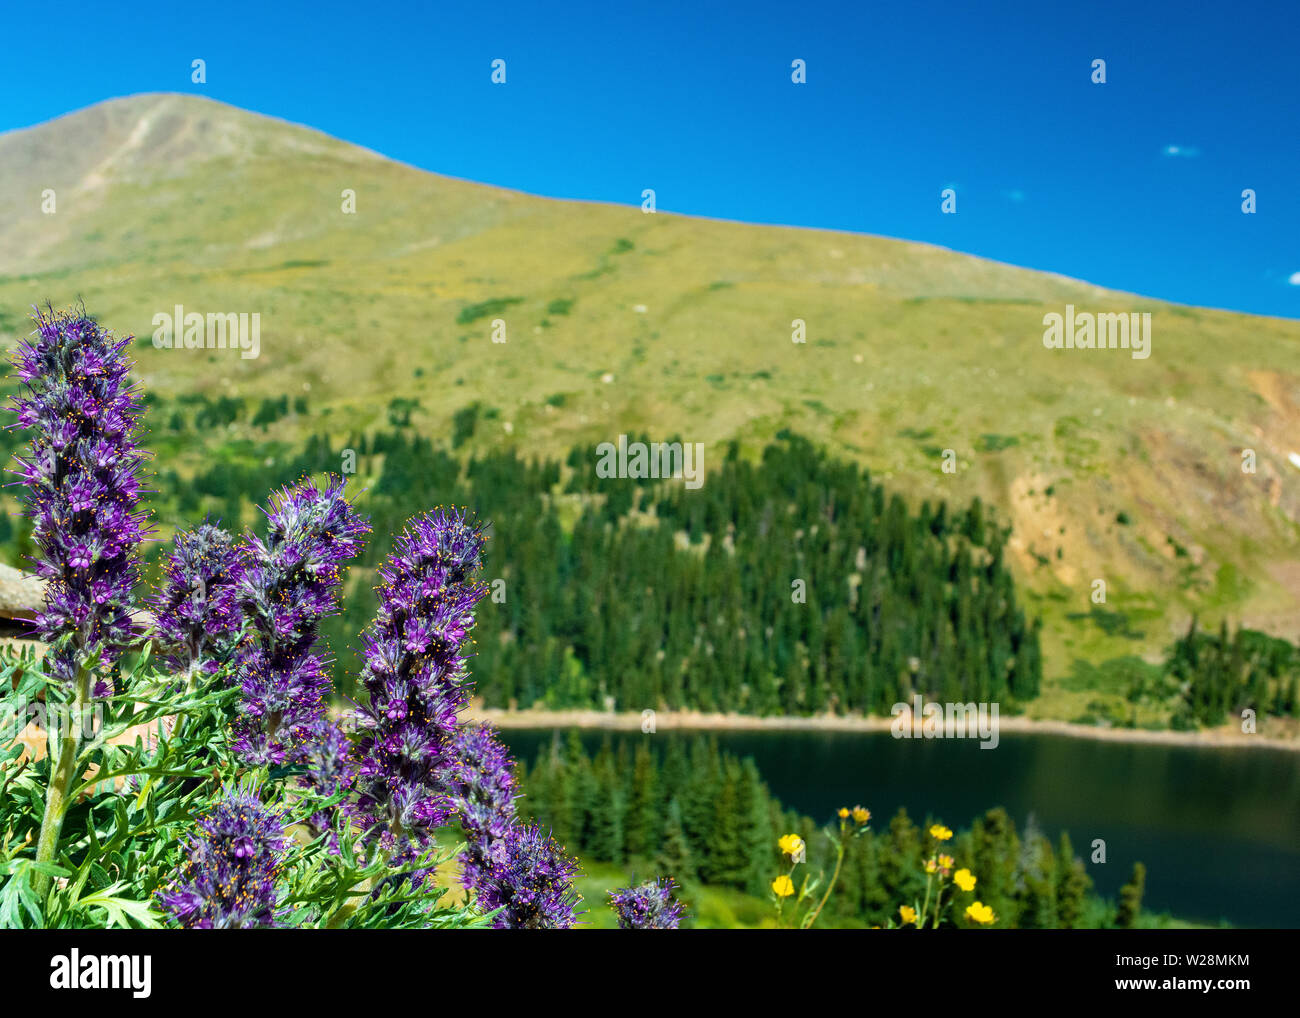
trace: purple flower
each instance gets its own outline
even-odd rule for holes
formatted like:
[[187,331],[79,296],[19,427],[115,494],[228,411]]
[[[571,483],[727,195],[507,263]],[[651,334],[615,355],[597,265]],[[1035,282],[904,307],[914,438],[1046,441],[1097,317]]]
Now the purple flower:
[[275,880],[279,860],[288,842],[280,815],[262,805],[251,785],[225,791],[208,815],[198,820],[199,835],[190,839],[179,881],[159,895],[161,905],[183,928],[218,929],[271,927],[277,924]]
[[473,625],[473,609],[485,589],[470,578],[479,565],[484,541],[481,531],[458,514],[439,511],[412,520],[396,540],[393,553],[379,572],[380,612],[365,634],[365,664],[360,678],[369,697],[356,713],[361,761],[356,810],[392,856],[425,846],[435,829],[446,822],[453,808],[444,788],[443,774],[455,759],[452,744],[458,712],[466,702],[469,685],[462,647]]
[[637,886],[610,892],[611,904],[617,914],[619,929],[678,929],[683,913],[682,907],[673,896],[676,886],[671,877],[661,881],[651,881]]
[[571,884],[577,868],[548,835],[544,835],[537,826],[516,823],[509,828],[504,838],[494,846],[495,850],[479,878],[478,907],[485,913],[501,909],[492,922],[496,929],[568,929],[575,925],[577,918],[576,906],[581,899]]
[[[301,784],[326,799],[353,787],[357,774],[354,747],[338,723],[323,717],[314,733],[305,743],[302,757],[307,769],[301,780]],[[326,811],[320,811],[309,819],[308,823],[317,836],[332,828],[331,818],[338,806]],[[337,837],[331,837],[330,846],[337,852]]]
[[486,724],[461,725],[453,740],[453,761],[444,772],[444,785],[467,839],[467,847],[461,861],[461,882],[467,888],[478,890],[481,886],[483,873],[492,860],[503,861],[499,847],[516,819],[515,801],[517,790],[512,760],[506,747],[498,740],[492,727]]
[[[30,450],[19,458],[21,482],[28,488],[27,506],[39,555],[35,572],[46,580],[45,607],[35,620],[42,639],[53,645],[46,659],[53,674],[69,682],[97,654],[100,664],[112,664],[132,638],[133,589],[138,575],[136,548],[146,534],[146,514],[136,511],[141,486],[137,475],[143,456],[134,439],[139,403],[137,390],[126,381],[129,365],[123,352],[131,337],[119,341],[82,312],[49,310],[35,314],[35,339],[19,344],[14,364],[27,393],[13,399],[19,427],[31,430]],[[100,680],[93,693],[100,697],[112,691]]]
[[213,673],[230,657],[240,622],[235,585],[239,570],[239,553],[230,534],[221,528],[205,523],[196,530],[177,534],[174,543],[174,551],[167,561],[163,589],[149,602],[155,616],[155,633],[168,663],[175,672],[190,678],[200,672]]
[[239,653],[236,679],[243,693],[240,717],[235,726],[235,750],[248,764],[279,765],[297,761],[308,744],[320,733],[329,683],[324,660],[313,651],[321,618],[336,611],[341,562],[356,556],[369,526],[344,499],[342,480],[332,478],[322,490],[306,480],[273,496],[265,541],[250,536],[244,544],[236,597],[248,631]]

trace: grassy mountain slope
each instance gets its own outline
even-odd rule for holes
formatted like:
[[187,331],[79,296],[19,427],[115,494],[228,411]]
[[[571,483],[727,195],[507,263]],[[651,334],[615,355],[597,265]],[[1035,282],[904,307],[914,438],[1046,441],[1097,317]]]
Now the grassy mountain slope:
[[[192,96],[145,95],[107,102],[0,138],[0,340],[26,332],[25,308],[47,298],[60,305],[79,298],[112,329],[148,336],[157,311],[260,312],[262,356],[248,361],[231,352],[136,349],[144,384],[169,396],[192,391],[257,398],[308,393],[313,416],[277,422],[270,437],[291,439],[311,427],[341,432],[381,424],[393,396],[420,400],[415,419],[432,434],[445,434],[451,413],[477,399],[501,412],[476,439],[543,455],[637,431],[706,443],[705,470],[732,437],[751,450],[788,426],[864,462],[907,497],[989,501],[1013,527],[1014,564],[1046,619],[1045,649],[1058,694],[1070,698],[1072,663],[1159,648],[1193,611],[1231,617],[1294,638],[1300,597],[1299,495],[1289,454],[1300,447],[1300,322],[1175,306],[920,244],[835,232],[754,226],[528,196],[427,173],[307,129]],[[1151,359],[1134,361],[1126,351],[1046,351],[1041,316],[1068,303],[1096,312],[1151,311],[1154,337]],[[1108,581],[1107,615],[1089,615],[1092,580]],[[956,450],[959,472],[940,472],[942,449]],[[492,319],[506,320],[507,343],[490,342]],[[1242,473],[1241,449],[1256,450],[1257,473]],[[807,322],[807,343],[790,342],[794,318]],[[356,215],[341,213],[343,189],[356,191]],[[57,195],[53,216],[40,210],[45,188]]]

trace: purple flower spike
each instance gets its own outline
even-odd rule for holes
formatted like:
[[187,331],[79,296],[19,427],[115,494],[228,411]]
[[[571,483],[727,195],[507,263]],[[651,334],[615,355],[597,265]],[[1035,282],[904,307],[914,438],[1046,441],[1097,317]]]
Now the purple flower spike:
[[155,631],[168,663],[176,673],[191,678],[199,673],[213,673],[231,656],[240,623],[235,584],[239,573],[239,553],[230,534],[221,528],[205,523],[196,530],[175,535],[173,552],[167,562],[163,587],[150,603],[155,616]]
[[263,928],[277,926],[275,879],[279,860],[288,843],[280,815],[262,805],[253,788],[228,789],[209,814],[198,821],[199,834],[192,838],[179,882],[159,895],[161,906],[184,928],[199,929]]
[[671,877],[661,881],[651,881],[638,886],[626,888],[610,893],[611,903],[617,915],[619,929],[678,929],[683,913],[682,908],[673,895],[676,886]]
[[459,514],[439,511],[412,520],[396,541],[394,551],[379,573],[380,608],[365,636],[365,664],[361,676],[369,701],[355,713],[361,736],[357,813],[379,836],[390,855],[426,846],[434,830],[446,822],[454,808],[445,788],[445,773],[456,759],[452,744],[459,710],[465,705],[470,687],[462,648],[474,624],[473,609],[485,589],[470,578],[479,565],[484,542],[481,531]]
[[[35,314],[35,338],[18,345],[14,364],[27,393],[13,400],[19,426],[31,431],[30,450],[19,458],[21,482],[28,488],[27,507],[39,553],[35,572],[47,581],[44,610],[35,619],[41,638],[53,646],[46,660],[53,674],[69,682],[96,654],[101,664],[111,664],[132,640],[133,588],[138,577],[137,546],[146,535],[146,515],[137,510],[140,487],[137,473],[144,456],[133,438],[140,408],[137,391],[127,381],[129,365],[123,351],[132,338],[118,340],[82,312],[49,310]],[[111,692],[103,680],[96,683],[95,696]]]
[[514,824],[496,847],[497,860],[492,858],[482,876],[477,906],[485,913],[502,908],[493,921],[496,929],[568,929],[575,925],[577,918],[576,906],[582,898],[573,890],[572,881],[577,871],[576,863],[566,857],[550,836],[542,834],[538,826]]
[[461,882],[468,889],[481,890],[484,873],[493,860],[504,861],[500,846],[516,819],[515,799],[518,793],[510,755],[489,724],[462,725],[455,734],[453,745],[454,761],[445,772],[445,787],[467,839],[467,847],[461,861]]
[[333,479],[321,490],[306,480],[273,496],[266,541],[251,536],[245,543],[237,588],[237,601],[249,631],[238,655],[237,680],[244,694],[240,717],[235,726],[235,750],[248,764],[277,766],[296,761],[320,731],[329,684],[324,659],[313,651],[321,618],[336,611],[341,563],[357,555],[369,527],[344,498],[342,480]]
[[[303,757],[307,770],[302,779],[302,784],[320,796],[329,797],[352,788],[357,776],[354,747],[340,726],[331,720],[323,718],[312,738],[306,741]],[[331,828],[331,816],[338,807],[328,810],[319,812],[310,817],[309,825],[317,835]],[[331,838],[331,847],[337,851],[337,838]]]

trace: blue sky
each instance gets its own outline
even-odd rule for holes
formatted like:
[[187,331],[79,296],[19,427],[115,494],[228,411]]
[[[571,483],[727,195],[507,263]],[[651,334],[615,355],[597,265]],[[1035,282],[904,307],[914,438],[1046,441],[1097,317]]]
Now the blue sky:
[[[28,126],[109,97],[148,91],[190,91],[312,126],[426,169],[550,196],[639,204],[643,188],[655,188],[660,210],[738,220],[832,228],[920,240],[1121,289],[1193,304],[1300,318],[1300,17],[1295,4],[1095,3],[676,3],[344,4],[229,0],[220,4],[136,4],[99,9],[27,4],[6,12],[8,45],[0,68],[0,130]],[[496,87],[489,80],[492,59],[506,59],[507,83]],[[940,214],[940,191],[957,190],[958,214]],[[207,61],[207,85],[190,84],[190,62]],[[807,84],[791,83],[791,60],[806,60]],[[1106,59],[1107,84],[1089,80],[1095,58]],[[1242,190],[1257,192],[1257,213],[1242,214]]]

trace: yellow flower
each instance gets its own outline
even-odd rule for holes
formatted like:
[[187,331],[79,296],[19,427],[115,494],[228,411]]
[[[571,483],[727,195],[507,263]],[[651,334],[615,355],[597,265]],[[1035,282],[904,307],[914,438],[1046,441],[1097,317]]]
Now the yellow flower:
[[838,816],[842,819],[847,819],[850,814],[850,810],[846,807],[841,807],[838,811]]
[[802,838],[796,834],[789,834],[779,838],[778,845],[781,852],[793,858],[803,849],[805,844]]
[[996,917],[991,908],[977,900],[967,907],[965,914],[970,920],[983,925],[988,925],[996,922]]
[[928,874],[932,874],[936,872],[938,868],[936,860],[932,858],[925,861],[925,872]]
[[938,863],[940,868],[946,871],[951,869],[954,862],[953,857],[945,854],[940,854],[938,857]]
[[930,835],[937,840],[944,841],[951,839],[953,835],[952,829],[937,824],[930,827],[929,831]]
[[917,911],[911,906],[904,905],[899,907],[899,912],[901,919],[904,924],[915,924],[917,917]]
[[774,879],[771,885],[772,891],[779,897],[784,898],[794,894],[794,886],[789,876],[785,875],[781,875]]
[[871,819],[871,815],[870,811],[860,806],[855,806],[852,812],[854,821],[860,825],[864,825]]
[[966,867],[957,871],[954,876],[954,881],[962,890],[967,892],[972,891],[978,880]]

